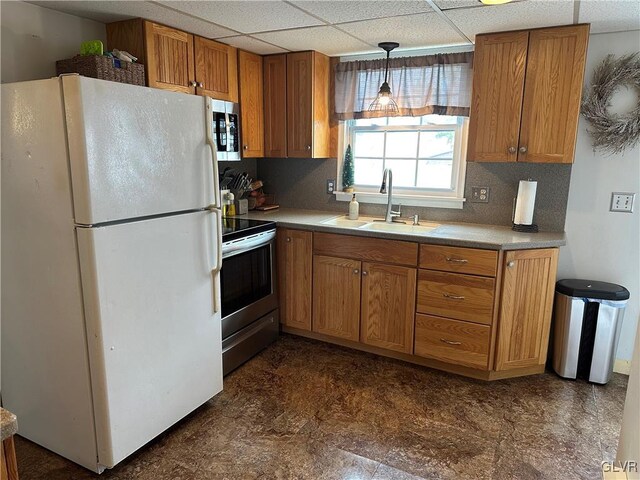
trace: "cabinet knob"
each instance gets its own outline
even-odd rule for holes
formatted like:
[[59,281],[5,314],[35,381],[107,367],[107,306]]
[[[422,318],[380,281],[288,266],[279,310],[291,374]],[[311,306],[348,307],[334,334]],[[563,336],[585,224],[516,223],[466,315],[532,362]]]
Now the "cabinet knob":
[[511,145],[508,149],[509,154],[515,154],[517,151],[516,147],[512,146]]
[[189,86],[194,87],[198,86],[196,85],[198,84],[194,81],[189,81]]
[[204,86],[203,82],[197,82],[197,86],[201,88],[205,87]]
[[287,242],[291,242],[291,238],[289,237],[287,237],[286,240]]
[[243,149],[246,150],[250,149],[249,148],[249,146],[245,144],[244,146],[243,144]]
[[364,276],[368,275],[368,272],[367,271],[363,271],[362,274]]
[[507,263],[507,267],[511,268],[515,266],[515,261],[510,261]]
[[306,149],[309,150],[311,150],[311,145],[307,145]]
[[527,148],[526,146],[522,146],[519,148],[519,152],[523,154],[526,154],[527,152]]
[[358,274],[359,272],[359,270],[358,269],[354,269],[353,272],[354,274]]

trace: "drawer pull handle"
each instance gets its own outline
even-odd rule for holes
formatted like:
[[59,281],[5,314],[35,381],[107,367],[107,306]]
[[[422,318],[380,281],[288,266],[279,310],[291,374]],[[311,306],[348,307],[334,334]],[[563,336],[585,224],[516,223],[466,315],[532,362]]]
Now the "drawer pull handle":
[[456,300],[464,300],[465,298],[464,296],[452,295],[453,294],[443,293],[443,297]]
[[450,263],[459,264],[464,264],[468,263],[468,260],[466,259],[457,259],[449,257],[446,257],[446,261]]
[[463,342],[453,341],[447,340],[443,338],[441,338],[440,341],[446,344],[450,345],[454,345],[454,346],[463,344],[461,343]]

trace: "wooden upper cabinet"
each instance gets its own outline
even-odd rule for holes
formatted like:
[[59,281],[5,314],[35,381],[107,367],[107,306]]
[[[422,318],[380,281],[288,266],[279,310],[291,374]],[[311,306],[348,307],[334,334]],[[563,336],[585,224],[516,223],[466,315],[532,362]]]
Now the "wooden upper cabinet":
[[182,31],[147,21],[144,21],[144,36],[146,55],[146,71],[148,86],[185,93],[195,93],[194,76],[193,45],[193,35]]
[[312,313],[311,309],[312,295],[312,248],[313,236],[312,232],[306,231],[286,229],[278,229],[277,235],[278,272],[281,310],[280,309],[281,322],[287,326],[310,331],[312,323]]
[[238,79],[237,48],[211,40],[195,36],[195,79],[197,83],[197,88],[196,92],[200,95],[205,95],[220,100],[238,103]]
[[476,37],[473,86],[469,129],[468,160],[483,162],[514,162],[573,163],[589,29],[589,25],[566,26],[532,30],[480,35]]
[[287,54],[282,54],[265,56],[263,60],[264,88],[264,154],[268,157],[283,158],[287,156],[287,94]]
[[528,38],[528,31],[477,35],[476,40],[473,79],[473,85],[468,144],[468,160],[473,161],[501,162],[516,161],[524,85]]
[[546,361],[558,257],[558,248],[549,249],[521,250],[507,252],[504,257],[502,295],[497,337],[495,370],[500,371],[524,367],[543,365]]
[[329,102],[329,83],[330,77],[329,58],[321,53],[312,51],[287,54],[287,156],[297,158],[325,158],[329,156],[330,148]]
[[557,28],[534,30],[530,32],[529,41],[527,69],[526,73],[518,161],[549,163],[572,163],[574,156],[589,31],[589,24]]
[[316,255],[313,256],[313,331],[358,342],[359,338],[360,316],[361,262],[356,260]]
[[242,156],[252,158],[264,156],[264,116],[263,93],[263,62],[261,56],[241,50],[238,53],[239,88],[240,104],[241,134]]
[[416,269],[393,265],[387,265],[362,262],[362,289],[360,341],[366,344],[409,354],[413,353],[416,286]]

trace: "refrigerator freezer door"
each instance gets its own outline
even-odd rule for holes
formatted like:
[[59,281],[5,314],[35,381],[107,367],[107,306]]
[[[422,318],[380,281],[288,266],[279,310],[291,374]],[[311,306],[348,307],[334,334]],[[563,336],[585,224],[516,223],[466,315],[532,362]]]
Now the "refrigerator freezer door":
[[212,128],[205,111],[205,101],[202,97],[76,76],[64,76],[62,80],[66,114],[75,218],[77,224],[89,225],[206,207],[214,202],[214,185],[211,150],[207,145],[207,128]]
[[211,271],[216,262],[218,244],[215,212],[201,211],[191,213],[94,228],[78,228],[77,232],[84,294],[95,412],[99,463],[107,467],[113,466],[222,390],[221,322],[219,313],[214,313],[214,297],[220,289],[213,286],[220,279]]

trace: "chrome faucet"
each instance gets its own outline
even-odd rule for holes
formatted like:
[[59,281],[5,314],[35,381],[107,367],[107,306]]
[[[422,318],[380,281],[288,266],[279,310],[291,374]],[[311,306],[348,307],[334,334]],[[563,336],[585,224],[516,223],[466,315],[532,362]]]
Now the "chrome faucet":
[[[406,223],[398,219],[401,214],[400,210],[400,206],[398,206],[398,211],[392,211],[392,203],[393,177],[391,168],[384,169],[382,183],[380,189],[380,193],[388,195],[386,212],[384,221],[387,223],[391,223],[395,222],[400,223]],[[388,181],[388,189],[387,186],[387,179]]]

